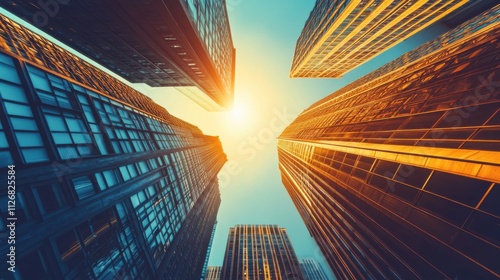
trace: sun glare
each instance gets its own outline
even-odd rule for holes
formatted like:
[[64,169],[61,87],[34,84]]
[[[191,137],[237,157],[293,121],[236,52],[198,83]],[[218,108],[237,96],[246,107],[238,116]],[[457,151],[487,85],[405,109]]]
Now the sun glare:
[[234,124],[239,126],[243,126],[248,124],[251,117],[250,118],[249,106],[248,102],[246,102],[241,98],[242,96],[241,95],[237,97],[236,96],[233,107],[230,112],[230,122]]

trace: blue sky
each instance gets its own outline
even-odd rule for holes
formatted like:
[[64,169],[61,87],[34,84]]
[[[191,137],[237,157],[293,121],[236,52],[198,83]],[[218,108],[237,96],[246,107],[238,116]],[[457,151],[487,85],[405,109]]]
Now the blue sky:
[[237,224],[275,224],[286,228],[299,258],[315,258],[324,268],[327,273],[331,273],[318,248],[306,228],[281,182],[277,158],[276,138],[286,126],[301,112],[314,102],[375,69],[444,31],[441,26],[432,26],[348,73],[342,79],[292,79],[288,77],[296,41],[316,0],[227,0],[231,29],[236,52],[235,108],[232,112],[214,113],[207,112],[173,88],[153,88],[143,85],[131,85],[164,107],[172,114],[200,127],[205,134],[219,136],[229,160],[219,174],[222,203],[218,215],[218,223],[210,258],[209,265],[222,265],[229,228]]

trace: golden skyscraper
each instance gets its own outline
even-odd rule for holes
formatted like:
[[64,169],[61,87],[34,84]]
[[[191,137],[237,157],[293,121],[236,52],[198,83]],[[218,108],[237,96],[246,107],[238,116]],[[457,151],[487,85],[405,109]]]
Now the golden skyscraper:
[[338,279],[498,279],[500,275],[500,218],[500,15],[499,5],[350,84],[310,106],[280,136],[278,142],[279,165],[283,182],[306,225],[320,247]]
[[382,1],[368,0],[361,1],[341,0],[317,0],[315,7],[311,13],[297,42],[290,77],[322,77],[339,78],[345,73],[360,65],[380,53],[392,47],[441,19],[462,6],[468,2],[467,0],[438,0],[434,1],[424,0],[386,0]]

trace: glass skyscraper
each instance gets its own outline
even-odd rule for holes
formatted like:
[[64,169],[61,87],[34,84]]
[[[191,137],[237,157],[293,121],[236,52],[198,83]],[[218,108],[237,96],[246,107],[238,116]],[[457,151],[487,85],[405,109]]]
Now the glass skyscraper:
[[132,83],[145,83],[153,87],[174,86],[206,109],[212,111],[231,109],[233,102],[235,54],[227,13],[225,0],[163,0],[142,1],[124,0],[120,1],[104,0],[71,1],[49,0],[43,1],[7,0],[0,0],[1,6],[32,24],[57,39],[102,65]]
[[300,260],[300,265],[305,276],[305,280],[328,280],[327,276],[326,275],[321,267],[315,259],[307,258],[309,259],[304,259]]
[[278,227],[277,225],[238,225],[230,229],[220,280],[264,280],[268,279],[285,280],[305,280],[294,250],[287,233],[286,229]]
[[205,280],[220,280],[221,274],[220,276],[222,267],[218,266],[210,266],[207,268],[207,272]]
[[[9,253],[15,245],[15,273],[8,271],[10,258],[3,253],[0,257],[1,279],[200,279],[220,202],[217,174],[227,159],[217,137],[204,135],[198,128],[173,116],[150,99],[63,49],[5,17],[0,15],[0,144],[1,180],[7,182],[6,174],[15,173],[15,199],[15,208],[6,208],[11,199],[4,184],[0,196],[0,251]],[[15,223],[15,244],[6,243],[6,236],[12,235],[11,223]]]
[[498,279],[500,275],[499,257],[500,253],[500,103],[499,99],[500,87],[500,5],[490,10],[406,54],[311,105],[278,137],[279,166],[284,185],[311,233],[319,245],[336,276],[342,279]]
[[328,77],[339,78],[345,73],[367,61],[378,54],[392,47],[420,31],[466,4],[469,0],[439,0],[435,1],[423,0],[394,0],[372,1],[334,0],[317,0],[311,13],[297,42],[291,70],[290,77]]

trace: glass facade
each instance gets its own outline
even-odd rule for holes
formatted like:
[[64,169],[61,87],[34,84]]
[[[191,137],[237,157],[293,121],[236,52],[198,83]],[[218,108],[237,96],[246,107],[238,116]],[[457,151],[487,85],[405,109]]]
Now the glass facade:
[[310,231],[320,246],[336,276],[343,279],[401,279],[420,278],[424,279],[467,278],[495,279],[499,277],[500,271],[496,256],[500,255],[499,238],[500,131],[499,70],[500,5],[486,12],[412,51],[317,102],[303,112],[279,137],[278,149],[282,181]]
[[230,229],[226,247],[226,251],[220,279],[225,280],[241,279],[256,280],[274,279],[279,280],[292,279],[303,280],[304,277],[294,250],[287,233],[286,229],[278,227],[277,225],[238,225]]
[[[104,66],[132,83],[145,83],[154,87],[170,86],[196,88],[196,90],[182,92],[194,94],[191,98],[208,110],[220,111],[231,108],[233,101],[235,50],[233,46],[225,1],[189,0],[164,1],[158,0],[141,2],[135,1],[67,1],[63,3],[54,1],[0,1],[4,8],[26,20],[50,35]],[[55,14],[47,15],[47,9]]]
[[315,5],[297,42],[290,77],[330,77],[339,78],[345,73],[358,66],[380,53],[388,49],[442,18],[466,4],[468,0],[460,0],[420,1],[410,0],[400,1],[396,0],[380,1],[323,0],[317,0]]
[[221,275],[221,271],[222,267],[218,266],[208,266],[207,269],[206,280],[220,280]]
[[[5,253],[1,258],[1,279],[186,279],[172,272],[189,270],[191,280],[201,276],[220,203],[217,174],[227,159],[218,138],[204,135],[198,128],[172,116],[164,109],[145,96],[4,17],[0,16],[1,34],[0,43],[0,139],[1,179],[6,181],[7,166],[14,163],[16,172],[16,273],[8,271]],[[4,234],[10,221],[7,207],[0,209],[0,233]],[[7,190],[0,194],[1,205],[7,205]],[[0,250],[8,252],[7,242],[1,242]]]
[[326,275],[321,267],[315,259],[304,259],[300,260],[300,265],[305,276],[305,280],[326,280],[328,279]]

